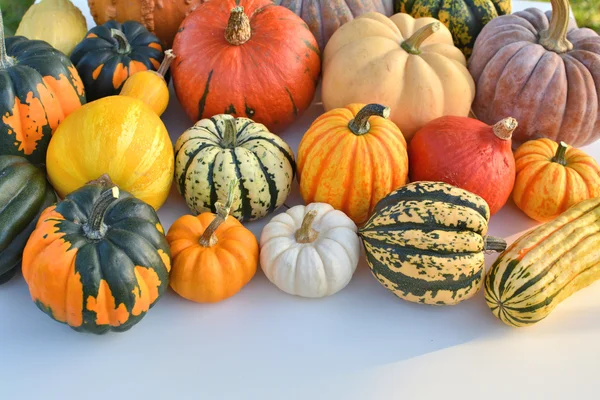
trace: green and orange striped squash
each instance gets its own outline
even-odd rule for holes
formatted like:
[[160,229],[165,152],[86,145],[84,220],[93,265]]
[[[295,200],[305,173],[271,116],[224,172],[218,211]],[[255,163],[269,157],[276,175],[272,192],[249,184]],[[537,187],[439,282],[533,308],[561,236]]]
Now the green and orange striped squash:
[[24,251],[22,264],[23,274],[33,301],[44,312],[56,321],[67,324],[77,331],[101,334],[110,331],[124,332],[137,324],[159,299],[169,285],[170,251],[164,232],[156,213],[152,207],[107,181],[99,181],[88,184],[70,194],[62,201],[46,209],[39,218],[36,228],[29,239]]
[[78,70],[85,87],[88,101],[119,94],[124,84],[129,77],[137,72],[149,70],[154,71],[158,70],[164,57],[161,41],[141,24],[134,21],[128,21],[122,24],[112,20],[90,29],[84,39],[76,46],[71,55],[71,60]]
[[575,293],[600,279],[600,196],[578,203],[553,220],[537,227],[521,237],[500,255],[487,274],[485,281],[485,299],[493,314],[507,325],[515,327],[531,326],[547,317],[561,303]]

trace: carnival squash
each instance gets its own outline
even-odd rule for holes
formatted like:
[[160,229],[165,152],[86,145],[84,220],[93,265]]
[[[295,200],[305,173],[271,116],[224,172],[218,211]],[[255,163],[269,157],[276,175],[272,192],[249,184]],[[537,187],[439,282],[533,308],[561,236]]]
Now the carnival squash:
[[23,36],[29,39],[41,40],[45,41],[66,55],[69,56],[77,44],[86,36],[87,30],[87,22],[80,9],[75,6],[70,0],[43,0],[38,3],[31,6],[23,17],[16,32],[16,36]]
[[151,108],[140,100],[125,96],[110,96],[87,104],[68,117],[55,132],[49,145],[46,164],[50,181],[60,197],[64,197],[87,183],[105,174],[118,186],[156,209],[160,208],[169,194],[173,179],[174,165],[173,147],[168,133],[162,121]]
[[367,262],[373,274],[381,284],[400,298],[413,302],[435,305],[454,305],[472,297],[480,290],[485,273],[484,251],[502,251],[507,247],[503,239],[487,236],[490,213],[487,203],[480,197],[462,189],[441,182],[415,182],[394,191],[379,202],[371,218],[359,231],[367,256]]
[[332,35],[339,27],[358,16],[368,12],[378,12],[388,16],[393,15],[393,0],[274,0],[275,4],[281,5],[290,9],[304,20],[317,40],[320,49],[323,50],[327,42]]
[[279,133],[303,113],[313,100],[321,68],[320,55],[315,38],[299,17],[284,7],[274,5],[270,0],[225,0],[205,2],[185,19],[176,37],[173,49],[179,60],[171,68],[177,96],[184,110],[193,122],[224,113],[231,114],[237,117],[246,117],[264,125],[272,132]]
[[514,143],[521,144],[526,141],[543,137],[565,142],[576,147],[586,145],[600,138],[600,36],[590,29],[578,29],[574,20],[569,18],[569,0],[551,0],[553,12],[545,14],[537,9],[530,9],[494,19],[482,31],[476,41],[473,54],[469,61],[469,69],[477,85],[477,94],[473,104],[473,110],[478,119],[490,124],[509,115],[515,117],[520,123],[513,136]]
[[411,181],[440,181],[462,188],[483,198],[488,204],[492,216],[505,205],[513,190],[515,179],[515,162],[511,146],[511,135],[518,125],[517,121],[510,117],[502,120],[491,126],[477,120],[465,117],[446,116],[437,119],[427,124],[417,132],[409,146],[410,174]]
[[78,44],[71,54],[71,59],[79,72],[85,86],[88,102],[104,97],[119,94],[126,80],[132,75],[139,71],[156,70],[160,67],[163,57],[162,47],[157,37],[147,31],[144,26],[136,22],[128,21],[122,24],[114,21],[109,21],[103,25],[97,26],[90,30],[83,41]]
[[46,179],[44,172],[31,164],[24,158],[16,156],[5,155],[0,157],[0,284],[5,283],[13,277],[20,263],[24,247],[30,235],[36,226],[37,220],[42,211],[53,204],[56,200],[56,196]]
[[299,205],[291,208],[287,211],[276,216],[264,227],[260,239],[260,261],[261,267],[268,279],[281,290],[292,295],[313,298],[330,296],[345,288],[351,280],[357,266],[360,254],[360,242],[354,222],[342,212],[325,203],[312,203],[307,206]]
[[185,215],[174,222],[167,235],[173,257],[173,267],[171,273],[170,284],[174,291],[186,299],[201,303],[212,303],[224,300],[238,293],[255,275],[258,263],[259,247],[256,237],[236,219],[228,214],[235,206],[238,183],[233,180],[228,186],[227,201],[216,203],[217,214],[206,212],[197,216]]
[[474,83],[467,69],[464,55],[453,45],[452,36],[446,27],[433,18],[414,19],[406,14],[397,14],[389,18],[377,13],[367,13],[347,23],[335,32],[325,48],[323,59],[322,101],[326,111],[353,103],[379,103],[391,108],[391,120],[400,128],[408,142],[417,130],[433,119],[446,115],[468,116],[475,93]]
[[120,95],[138,98],[150,106],[159,117],[165,112],[168,105],[170,96],[167,82],[165,76],[175,56],[171,50],[166,50],[165,56],[161,65],[157,71],[150,70],[137,72],[127,79],[121,91]]
[[301,194],[306,204],[317,202],[327,203],[346,214],[357,224],[362,224],[367,220],[377,202],[392,191],[408,182],[408,160],[405,140],[402,133],[394,123],[388,119],[390,111],[387,107],[375,104],[366,105],[352,104],[344,108],[330,110],[315,120],[300,142],[298,153],[298,177]]
[[240,200],[231,211],[231,215],[241,221],[252,221],[263,217],[273,212],[283,204],[289,195],[295,173],[295,163],[293,151],[282,139],[268,131],[265,126],[244,118],[235,118],[227,114],[222,114],[198,122],[190,129],[180,136],[175,145],[175,175],[178,191],[184,198],[189,208],[196,214],[210,211],[216,212],[215,204],[218,199],[226,197],[229,183],[232,179],[238,180],[234,195]]
[[561,303],[573,294],[597,281],[600,277],[600,198],[596,197],[581,202],[570,208],[554,220],[537,227],[520,238],[499,256],[488,272],[485,281],[485,298],[494,315],[507,325],[517,327],[531,326],[545,318]]
[[49,141],[53,131],[66,116],[80,107],[86,101],[84,87],[75,67],[66,56],[45,42],[18,37],[11,37],[4,40],[2,17],[0,12],[0,155],[15,155],[24,157],[36,165],[44,162]]
[[559,144],[549,139],[544,138],[526,142],[515,151],[516,169],[516,180],[513,192],[513,199],[518,208],[531,218],[540,222],[546,222],[554,219],[571,207],[584,200],[595,197],[600,197],[600,167],[594,158],[580,150],[567,146],[563,141]]
[[92,17],[98,25],[104,24],[110,20],[115,20],[121,23],[132,20],[143,24],[148,30],[156,35],[161,41],[165,48],[170,48],[179,26],[185,17],[195,9],[198,5],[207,0],[88,0],[88,3]]
[[455,46],[460,49],[467,58],[471,55],[475,41],[482,28],[490,21],[500,15],[511,14],[511,0],[459,0],[455,1],[435,0],[395,0],[395,11],[409,14],[415,18],[426,17],[432,17],[441,21],[451,32],[453,37]]
[[124,332],[137,324],[168,288],[170,264],[170,251],[159,220],[153,208],[108,182],[93,182],[72,193],[56,205],[45,209],[25,247],[23,258],[23,274],[33,301],[44,312],[56,321],[67,324],[77,331],[101,334],[110,331]]

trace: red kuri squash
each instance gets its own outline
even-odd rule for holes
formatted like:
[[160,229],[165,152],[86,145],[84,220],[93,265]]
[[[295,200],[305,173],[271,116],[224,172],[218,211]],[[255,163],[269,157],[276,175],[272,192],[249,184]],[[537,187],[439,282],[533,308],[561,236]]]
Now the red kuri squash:
[[499,211],[509,199],[515,180],[515,162],[511,147],[511,137],[518,124],[514,118],[506,118],[492,126],[471,118],[451,116],[443,116],[422,127],[414,136],[409,146],[410,174],[412,181],[441,181],[474,193],[485,199],[489,206],[492,215]]
[[246,117],[263,124],[272,132],[279,133],[300,115],[310,104],[314,95],[320,72],[320,55],[315,38],[301,18],[285,7],[274,5],[270,0],[225,0],[207,2],[201,5],[184,20],[175,39],[173,50],[178,58],[171,68],[177,97],[188,116],[194,121],[225,113],[240,117]]

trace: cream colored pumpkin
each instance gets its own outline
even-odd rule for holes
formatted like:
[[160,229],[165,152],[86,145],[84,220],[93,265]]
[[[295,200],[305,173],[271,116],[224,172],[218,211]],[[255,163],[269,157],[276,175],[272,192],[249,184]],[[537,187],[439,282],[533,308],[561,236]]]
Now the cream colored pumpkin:
[[353,103],[376,103],[391,107],[391,119],[400,129],[408,140],[424,125],[434,119],[445,115],[468,116],[475,93],[475,84],[467,69],[465,57],[459,49],[454,46],[452,37],[448,29],[436,19],[427,17],[415,19],[407,14],[399,13],[389,18],[379,13],[367,13],[347,23],[335,32],[324,50],[323,69],[322,99],[326,111]]
[[349,283],[357,267],[360,251],[360,243],[357,233],[357,227],[351,219],[342,212],[325,203],[312,203],[307,206],[300,205],[291,208],[286,212],[273,217],[262,231],[260,242],[260,261],[261,267],[268,279],[284,292],[294,295],[313,298],[329,296],[340,291]]

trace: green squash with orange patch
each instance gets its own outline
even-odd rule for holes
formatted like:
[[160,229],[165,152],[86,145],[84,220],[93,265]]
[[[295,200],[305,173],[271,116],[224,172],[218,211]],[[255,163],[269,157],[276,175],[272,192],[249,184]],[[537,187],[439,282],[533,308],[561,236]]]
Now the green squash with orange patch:
[[46,152],[53,130],[72,112],[86,102],[84,86],[75,68],[68,57],[45,42],[37,40],[29,40],[21,36],[11,37],[4,40],[2,16],[0,12],[0,155],[11,155],[24,157],[36,165],[45,162]]
[[141,24],[134,21],[128,21],[122,24],[112,20],[102,25],[92,28],[87,34],[83,41],[76,46],[71,55],[71,59],[79,72],[85,87],[88,101],[119,94],[126,80],[136,72],[149,70],[154,71],[158,70],[164,57],[161,41]]
[[36,228],[30,237],[24,250],[22,268],[32,299],[40,309],[57,321],[67,324],[77,331],[101,334],[110,331],[124,332],[137,324],[162,295],[169,285],[170,249],[157,215],[152,207],[126,192],[121,191],[108,179],[99,179],[66,196],[64,200],[46,209],[39,218]]

